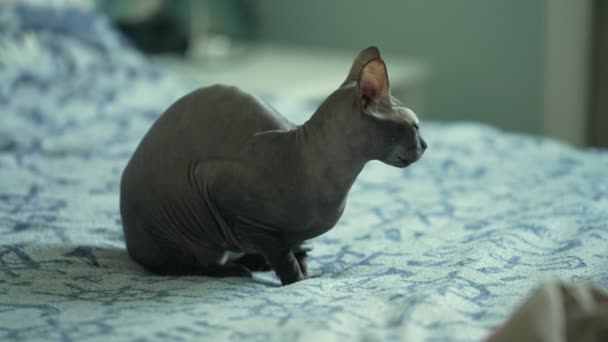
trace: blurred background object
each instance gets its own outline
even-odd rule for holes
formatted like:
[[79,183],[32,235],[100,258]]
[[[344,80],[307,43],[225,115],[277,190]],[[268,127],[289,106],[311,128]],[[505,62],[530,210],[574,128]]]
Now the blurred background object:
[[403,99],[425,120],[482,122],[510,131],[548,135],[578,145],[608,146],[608,132],[606,80],[606,2],[599,0],[546,0],[542,1],[462,0],[455,2],[412,0],[388,0],[372,2],[359,0],[309,1],[281,0],[241,0],[121,1],[97,0],[101,7],[114,19],[125,34],[143,51],[156,55],[155,61],[185,74],[202,84],[219,82],[234,83],[254,92],[306,97],[316,100],[341,82],[355,53],[370,45],[378,46],[387,60],[392,85]]
[[591,95],[589,141],[592,146],[601,146],[608,147],[608,2],[601,0],[595,0],[593,6],[592,47],[591,86]]

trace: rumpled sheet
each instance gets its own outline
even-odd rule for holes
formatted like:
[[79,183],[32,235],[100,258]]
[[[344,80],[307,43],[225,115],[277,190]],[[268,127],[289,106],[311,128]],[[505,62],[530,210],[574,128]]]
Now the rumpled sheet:
[[[170,103],[197,87],[149,63],[110,27],[105,18],[84,2],[56,1],[7,2],[0,6],[0,341],[40,340],[115,341],[123,340],[370,341],[472,341],[484,339],[501,324],[518,303],[543,281],[584,282],[608,288],[608,151],[578,149],[544,138],[511,134],[478,124],[445,124],[422,122],[421,129],[430,147],[421,161],[403,170],[374,162],[368,164],[353,187],[344,216],[334,230],[313,240],[309,268],[316,277],[283,288],[271,272],[255,274],[255,279],[191,277],[163,277],[151,275],[129,259],[125,250],[118,207],[118,186],[123,167],[147,128]],[[313,106],[267,94],[266,99],[298,124],[312,112]]]
[[534,292],[513,314],[506,323],[490,336],[487,342],[508,342],[512,341],[525,342],[601,342],[608,341],[608,292],[594,286],[586,284],[566,285],[552,282],[548,282]]

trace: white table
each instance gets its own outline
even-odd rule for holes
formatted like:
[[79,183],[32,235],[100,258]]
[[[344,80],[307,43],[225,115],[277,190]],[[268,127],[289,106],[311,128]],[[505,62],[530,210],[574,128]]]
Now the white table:
[[[202,85],[217,83],[236,85],[246,90],[259,95],[270,94],[295,100],[319,100],[325,98],[343,82],[358,51],[348,51],[333,49],[310,48],[273,45],[262,45],[249,48],[242,48],[225,56],[211,57],[202,59],[184,58],[173,56],[162,56],[153,58],[154,62],[171,69]],[[426,63],[392,55],[383,56],[388,69],[392,93],[416,111],[421,111],[423,104],[423,86],[429,75],[429,69]]]

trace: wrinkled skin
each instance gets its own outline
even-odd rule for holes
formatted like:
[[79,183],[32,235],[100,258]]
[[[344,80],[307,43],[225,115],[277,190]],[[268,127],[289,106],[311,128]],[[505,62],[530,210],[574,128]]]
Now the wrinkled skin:
[[178,100],[163,113],[143,138],[124,171],[121,183],[120,207],[128,252],[133,259],[151,271],[161,274],[197,274],[213,276],[249,276],[251,271],[273,269],[284,285],[305,279],[307,275],[305,241],[326,232],[336,224],[343,212],[348,192],[364,165],[371,160],[378,160],[397,167],[406,167],[420,158],[427,146],[420,134],[415,114],[390,95],[386,68],[376,48],[371,47],[361,52],[356,58],[344,83],[326,99],[308,121],[300,126],[294,125],[265,103],[237,88],[219,85],[198,89]]

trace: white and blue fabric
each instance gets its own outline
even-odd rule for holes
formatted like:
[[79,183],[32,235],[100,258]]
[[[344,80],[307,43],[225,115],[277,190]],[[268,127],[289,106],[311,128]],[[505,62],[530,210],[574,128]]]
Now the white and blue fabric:
[[[174,101],[197,86],[151,64],[116,32],[103,16],[85,2],[65,1],[6,2],[0,6],[0,341],[171,341],[477,341],[488,335],[530,291],[544,281],[589,282],[608,289],[608,151],[582,150],[545,138],[511,134],[484,125],[424,123],[420,126],[430,148],[420,162],[401,170],[374,161],[368,164],[354,185],[343,218],[331,232],[313,240],[309,268],[315,277],[283,288],[271,272],[259,273],[253,278],[164,277],[152,275],[130,260],[125,249],[118,207],[120,175],[128,159],[150,124]],[[315,107],[268,94],[264,97],[297,123],[301,123]]]

